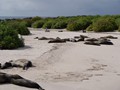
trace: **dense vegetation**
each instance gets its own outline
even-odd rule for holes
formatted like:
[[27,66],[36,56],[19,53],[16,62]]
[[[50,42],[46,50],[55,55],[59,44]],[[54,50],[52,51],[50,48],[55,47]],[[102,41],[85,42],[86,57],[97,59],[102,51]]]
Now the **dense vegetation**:
[[80,26],[81,27],[79,23],[77,22],[72,22],[67,25],[67,30],[73,31],[77,31],[80,30]]
[[37,21],[32,24],[33,29],[34,28],[42,28],[42,26],[43,26],[45,22],[40,20]]
[[24,45],[23,39],[19,38],[18,35],[17,31],[12,28],[8,26],[3,24],[4,25],[0,25],[0,49],[14,49],[19,47],[23,47]]
[[25,35],[29,35],[30,33],[30,32],[27,27],[26,25],[27,25],[25,21],[19,20],[7,20],[5,21],[6,20],[0,22],[0,49],[15,49],[21,47],[25,46],[24,45],[24,41],[23,38],[22,38],[18,36]]
[[107,15],[103,16],[97,15],[93,16],[89,15],[83,15],[81,16],[72,16],[66,17],[62,16],[60,17],[49,17],[43,18],[38,16],[34,17],[27,18],[21,19],[12,19],[0,20],[0,49],[12,49],[24,46],[24,42],[18,36],[18,34],[24,35],[28,35],[30,34],[30,30],[29,32],[28,27],[38,28],[59,29],[66,29],[70,31],[77,31],[84,30],[98,32],[103,32],[116,31],[120,31],[120,15]]
[[51,20],[48,21],[44,24],[42,28],[46,29],[45,28],[51,29],[55,23],[55,21]]
[[34,28],[42,28],[46,29],[44,28],[53,29],[66,29],[70,31],[75,31],[84,30],[98,32],[105,32],[118,30],[119,32],[120,24],[120,15],[107,15],[103,16],[97,15],[93,16],[89,15],[88,16],[84,15],[82,16],[75,16],[63,17],[65,16],[60,17],[56,17],[52,18],[48,17],[47,18],[35,17],[28,19],[24,19],[23,21],[27,22],[27,25],[25,26],[32,26]]
[[92,30],[94,30],[96,32],[103,32],[114,31],[114,30],[118,29],[118,27],[116,23],[115,24],[115,19],[111,17],[112,18],[106,17],[108,18],[101,17],[103,18],[99,18],[96,22],[94,22],[92,26]]

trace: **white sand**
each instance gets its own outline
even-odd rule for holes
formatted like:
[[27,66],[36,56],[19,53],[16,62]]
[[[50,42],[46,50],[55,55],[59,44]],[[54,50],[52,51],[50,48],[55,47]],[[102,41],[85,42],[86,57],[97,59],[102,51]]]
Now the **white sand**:
[[[26,36],[24,36],[26,47],[24,48],[20,48],[16,50],[0,50],[0,62],[2,63],[6,61],[19,59],[23,58],[31,60],[36,67],[31,68],[26,71],[16,68],[4,70],[0,70],[0,71],[13,74],[18,74],[26,78],[34,81],[38,83],[46,90],[120,90],[120,84],[119,86],[120,80],[120,59],[119,61],[120,55],[119,56],[120,50],[120,33],[90,33],[70,32],[57,32],[54,30],[50,32],[44,32],[39,29],[37,30],[31,30],[32,35]],[[83,44],[83,42],[74,43],[70,42],[59,44],[49,44],[48,41],[42,41],[34,39],[34,38],[38,36],[39,37],[45,36],[46,37],[52,37],[71,38],[77,35],[86,35],[90,37],[98,37],[102,36],[111,35],[118,37],[118,39],[112,40],[111,41],[115,44],[111,46],[107,45],[96,46],[88,45]],[[0,85],[0,90],[36,90],[23,87],[21,87],[9,84],[10,85]]]

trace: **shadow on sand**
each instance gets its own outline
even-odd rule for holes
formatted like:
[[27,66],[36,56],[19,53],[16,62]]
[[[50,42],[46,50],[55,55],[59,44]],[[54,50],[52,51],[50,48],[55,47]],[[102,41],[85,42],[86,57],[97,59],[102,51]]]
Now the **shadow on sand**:
[[30,46],[24,45],[26,46],[16,49],[19,50],[23,50],[28,49],[32,49],[32,47]]

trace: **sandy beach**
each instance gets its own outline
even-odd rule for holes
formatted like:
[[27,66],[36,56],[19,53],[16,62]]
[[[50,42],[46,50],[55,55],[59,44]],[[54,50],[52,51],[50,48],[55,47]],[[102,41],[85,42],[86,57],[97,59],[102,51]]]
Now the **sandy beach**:
[[[22,76],[23,77],[36,82],[40,84],[40,86],[44,88],[46,90],[120,90],[119,81],[120,83],[120,54],[119,56],[120,50],[120,33],[116,32],[106,33],[91,33],[73,32],[69,32],[65,30],[62,30],[65,32],[58,32],[58,30],[51,30],[50,32],[46,32],[41,29],[30,29],[30,30],[32,34],[28,36],[23,36],[25,43],[26,46],[24,48],[20,48],[15,50],[0,50],[0,62],[3,63],[10,60],[23,59],[27,59],[32,61],[35,67],[29,68],[27,71],[20,68],[15,68],[3,70],[0,70],[1,72],[5,72],[11,74],[18,74]],[[78,36],[80,35],[85,35],[89,37],[93,37],[98,38],[104,36],[111,35],[119,38],[117,39],[111,39],[114,45],[105,45],[97,46],[89,45],[85,45],[83,41],[74,43],[73,42],[59,43],[48,43],[48,40],[38,40],[33,38],[38,37],[45,37],[54,38],[58,37],[63,38],[73,38],[74,36]],[[18,86],[10,84],[6,84],[4,85],[0,85],[0,90],[34,90],[36,89],[32,89]]]

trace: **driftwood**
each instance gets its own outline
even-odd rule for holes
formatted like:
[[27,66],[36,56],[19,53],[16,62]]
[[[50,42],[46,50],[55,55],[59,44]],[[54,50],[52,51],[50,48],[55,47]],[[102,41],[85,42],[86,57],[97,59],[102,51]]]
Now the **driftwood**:
[[33,66],[31,61],[24,59],[19,59],[14,61],[12,60],[10,61],[0,65],[1,70],[2,69],[6,69],[14,67],[19,67],[24,69],[22,70],[27,70],[28,68]]
[[26,79],[16,74],[17,75],[13,75],[5,73],[0,72],[0,84],[13,84],[25,87],[31,88],[35,88],[40,90],[44,90],[45,89],[41,89],[43,88],[38,84],[37,83]]

